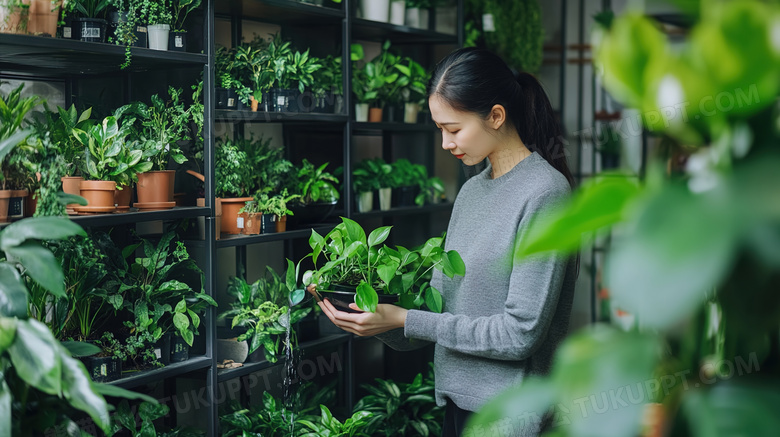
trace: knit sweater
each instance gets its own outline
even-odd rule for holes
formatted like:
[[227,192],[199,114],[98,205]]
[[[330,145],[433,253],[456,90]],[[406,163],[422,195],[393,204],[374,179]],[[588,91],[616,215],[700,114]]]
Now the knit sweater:
[[442,314],[411,309],[407,314],[405,327],[377,336],[394,349],[408,350],[429,342],[436,342],[434,364],[437,404],[444,405],[449,398],[460,408],[474,412],[496,395],[531,374],[544,374],[549,370],[555,348],[568,332],[576,275],[575,259],[557,254],[536,255],[527,259],[513,261],[513,250],[524,237],[533,216],[566,198],[571,191],[567,180],[540,155],[533,153],[497,179],[491,179],[491,165],[463,185],[455,201],[445,241],[445,250],[457,250],[465,262],[466,276],[449,278],[436,271],[431,284],[443,294],[444,304]]

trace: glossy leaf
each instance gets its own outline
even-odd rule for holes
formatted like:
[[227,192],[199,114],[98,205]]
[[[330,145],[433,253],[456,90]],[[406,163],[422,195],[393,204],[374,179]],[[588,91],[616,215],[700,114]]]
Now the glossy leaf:
[[376,292],[369,284],[364,281],[361,281],[357,288],[355,298],[355,302],[361,310],[369,312],[375,312],[378,302],[378,296]]
[[28,292],[17,269],[10,264],[5,262],[0,262],[0,316],[7,317],[18,317],[22,318],[26,316],[28,311]]
[[59,395],[62,388],[61,384],[62,364],[59,351],[59,344],[46,326],[36,320],[19,320],[17,324],[16,339],[8,350],[12,362],[18,376],[29,385],[51,395]]
[[18,246],[9,247],[5,250],[8,255],[20,261],[26,270],[26,274],[47,290],[57,297],[64,297],[65,293],[64,284],[64,276],[58,261],[50,251],[42,247],[38,243],[31,241],[27,241]]
[[105,431],[109,429],[111,422],[108,412],[106,403],[104,398],[93,390],[91,381],[83,364],[79,361],[69,357],[64,349],[58,347],[59,359],[62,363],[62,389],[64,396],[70,403],[74,407],[87,413],[95,422],[99,427]]
[[287,259],[287,263],[286,278],[285,282],[288,292],[292,292],[296,287],[297,283],[297,279],[296,270],[294,263],[289,259]]
[[15,339],[16,333],[16,325],[17,319],[10,317],[4,317],[0,316],[0,354],[4,353],[11,345]]
[[70,341],[64,341],[60,344],[74,357],[84,357],[94,355],[100,353],[101,349],[93,344],[88,343],[84,342]]
[[780,417],[777,413],[777,407],[780,403],[780,387],[776,381],[771,380],[749,379],[745,375],[731,380],[719,382],[705,389],[691,390],[683,399],[682,411],[691,429],[693,437],[723,437],[736,435],[755,436],[765,435],[772,430],[780,429]]
[[368,245],[371,247],[381,244],[387,239],[390,233],[392,226],[384,226],[375,229],[371,232],[368,238]]
[[428,287],[425,291],[425,302],[430,310],[437,313],[441,313],[443,309],[442,304],[442,297],[440,293],[432,287]]
[[87,235],[81,226],[66,218],[58,217],[34,217],[18,221],[7,226],[2,233],[0,237],[0,250],[6,250],[12,247],[21,245],[28,240],[51,240],[62,239],[76,235]]
[[398,270],[399,266],[398,262],[392,261],[377,267],[377,273],[382,281],[389,284],[395,276]]

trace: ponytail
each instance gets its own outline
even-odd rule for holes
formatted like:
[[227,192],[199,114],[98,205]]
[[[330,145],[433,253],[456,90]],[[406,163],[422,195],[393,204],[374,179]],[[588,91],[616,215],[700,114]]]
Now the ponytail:
[[536,152],[558,171],[565,176],[571,186],[574,187],[574,180],[567,164],[562,130],[556,118],[549,100],[539,81],[531,74],[522,72],[515,76],[503,60],[487,50],[471,47],[456,50],[439,62],[434,71],[427,88],[428,96],[436,94],[456,110],[475,113],[484,118],[489,114],[495,104],[501,104],[506,110],[510,121],[517,131],[520,138],[530,151]]

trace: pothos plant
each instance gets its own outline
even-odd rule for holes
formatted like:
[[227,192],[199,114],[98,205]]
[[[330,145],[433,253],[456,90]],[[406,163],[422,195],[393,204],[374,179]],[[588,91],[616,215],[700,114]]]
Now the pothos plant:
[[399,305],[408,309],[426,306],[432,311],[441,313],[443,304],[440,292],[429,285],[433,270],[438,270],[450,278],[465,275],[465,264],[456,250],[444,251],[443,246],[444,237],[431,238],[418,248],[411,250],[399,245],[394,249],[383,244],[390,234],[391,226],[386,226],[375,229],[367,236],[361,225],[350,219],[342,217],[342,222],[324,237],[313,230],[309,242],[312,251],[303,258],[311,257],[316,269],[305,273],[304,280],[305,285],[315,284],[318,290],[327,291],[332,284],[339,284],[356,286],[355,302],[362,311],[374,312],[378,303],[378,291],[399,296]]
[[288,215],[293,215],[292,211],[288,209],[287,204],[293,200],[300,198],[300,195],[296,194],[290,195],[286,188],[280,193],[270,196],[266,193],[261,191],[256,193],[253,201],[247,202],[240,212],[257,213],[270,214],[280,217]]
[[[219,319],[232,319],[231,328],[245,329],[245,332],[238,337],[237,341],[248,340],[250,354],[262,346],[267,360],[275,363],[278,359],[282,340],[281,336],[290,330],[292,335],[290,342],[297,343],[292,326],[311,312],[311,306],[300,307],[296,305],[302,301],[305,293],[296,286],[297,267],[289,259],[287,269],[281,277],[272,268],[267,266],[265,276],[250,284],[240,278],[230,278],[227,293],[235,297],[230,310],[220,314]],[[289,348],[293,345],[283,345]]]
[[290,192],[300,195],[300,202],[305,205],[321,202],[336,202],[339,198],[339,193],[335,186],[340,181],[332,174],[325,171],[329,163],[322,164],[318,167],[306,159],[303,159],[297,171],[289,173],[290,179],[284,183],[288,188]]

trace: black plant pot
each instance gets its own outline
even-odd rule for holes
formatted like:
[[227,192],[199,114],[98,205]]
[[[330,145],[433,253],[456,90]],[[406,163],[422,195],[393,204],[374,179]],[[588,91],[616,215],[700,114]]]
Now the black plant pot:
[[263,213],[261,216],[261,233],[266,234],[272,233],[276,233],[276,215]]
[[187,31],[177,31],[171,30],[169,33],[169,51],[187,52]]
[[169,333],[165,333],[154,345],[154,352],[157,359],[161,364],[166,365],[170,364],[171,354],[171,336]]
[[230,109],[232,110],[237,109],[238,104],[238,100],[237,95],[235,91],[231,89],[221,88],[215,88],[215,98],[216,102],[215,105],[216,109]]
[[403,186],[405,187],[400,187],[393,190],[393,194],[394,198],[393,203],[395,207],[410,207],[415,205],[414,201],[416,196],[419,191],[419,187],[415,186]]
[[317,99],[314,95],[310,90],[306,90],[302,93],[298,92],[296,93],[295,104],[296,111],[305,113],[316,112],[317,106]]
[[[361,311],[357,311],[350,308],[349,305],[355,302],[356,286],[352,286],[337,284],[331,284],[331,290],[327,291],[317,291],[323,298],[329,300],[338,310],[350,313],[360,313]],[[378,303],[386,303],[393,304],[398,302],[399,295],[378,294]]]
[[84,364],[93,382],[109,382],[121,378],[122,370],[122,363],[120,359],[115,357],[100,357],[91,356],[87,357],[81,357],[80,359]]
[[[112,41],[116,42],[116,31],[120,22],[125,22],[127,18],[127,12],[112,11],[109,16],[107,31],[108,41]],[[138,24],[133,30],[134,40],[131,45],[134,47],[140,47],[144,48],[148,47],[148,33],[145,25]]]
[[86,18],[80,17],[78,18],[74,18],[72,24],[73,39],[75,39],[87,42],[97,42],[104,43],[106,40],[107,21],[102,19]]
[[332,202],[327,202],[315,203],[307,205],[288,205],[288,207],[293,213],[293,215],[287,215],[288,226],[296,226],[311,225],[320,223],[328,217],[333,211],[337,203],[336,201]]
[[386,105],[383,111],[383,117],[385,122],[389,122],[394,123],[399,122],[403,122],[403,106],[395,105]]
[[171,340],[170,349],[170,363],[180,362],[188,360],[189,356],[189,351],[190,347],[184,340],[181,336],[177,335],[173,335]]
[[601,170],[608,170],[618,168],[620,164],[620,155],[616,153],[601,152]]

